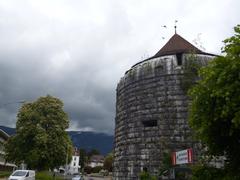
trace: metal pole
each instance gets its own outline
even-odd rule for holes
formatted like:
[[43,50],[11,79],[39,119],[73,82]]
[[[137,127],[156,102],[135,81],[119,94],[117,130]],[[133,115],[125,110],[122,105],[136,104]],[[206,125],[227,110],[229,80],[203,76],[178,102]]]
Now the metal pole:
[[[65,171],[64,175],[66,176],[67,174],[67,168],[68,154],[68,143],[67,145],[66,154],[67,152],[66,157]],[[64,177],[64,179],[65,179],[65,178]]]

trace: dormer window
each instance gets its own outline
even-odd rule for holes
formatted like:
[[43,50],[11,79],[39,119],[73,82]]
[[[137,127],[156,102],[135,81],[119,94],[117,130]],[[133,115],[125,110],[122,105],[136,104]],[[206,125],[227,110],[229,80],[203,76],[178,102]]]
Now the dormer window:
[[182,65],[182,53],[177,53],[176,56],[177,61],[177,65],[180,66]]

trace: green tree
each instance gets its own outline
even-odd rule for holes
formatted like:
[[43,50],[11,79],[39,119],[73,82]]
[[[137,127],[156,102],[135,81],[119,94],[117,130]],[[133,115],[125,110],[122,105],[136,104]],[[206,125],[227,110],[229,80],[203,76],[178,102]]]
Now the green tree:
[[46,169],[52,169],[61,165],[65,164],[68,156],[68,162],[71,158],[72,148],[72,144],[70,138],[65,130],[69,125],[69,121],[67,115],[63,110],[63,103],[58,99],[49,95],[45,97],[41,97],[34,102],[30,103],[26,103],[22,106],[17,115],[16,131],[16,135],[12,136],[6,144],[6,157],[7,161],[16,162],[14,163],[19,164],[23,162],[27,164],[29,169],[30,168],[41,170]]
[[110,153],[105,157],[104,162],[104,167],[103,165],[104,169],[105,169],[109,171],[110,172],[112,172],[113,168],[113,153]]
[[90,150],[87,154],[87,155],[90,160],[91,156],[96,155],[100,155],[100,154],[99,150],[95,149]]
[[240,177],[240,158],[239,154],[240,150],[240,25],[238,25],[234,28],[235,32],[235,35],[224,41],[225,45],[223,51],[225,55],[217,57],[206,67],[200,70],[200,74],[201,80],[190,90],[190,94],[192,101],[190,108],[190,117],[189,119],[190,125],[195,131],[197,136],[207,147],[209,155],[217,156],[222,155],[226,157],[227,159],[225,168],[231,173]]
[[159,176],[165,175],[170,173],[169,172],[169,171],[172,166],[171,156],[170,152],[163,152],[163,160],[162,165],[159,171]]
[[85,149],[80,148],[79,151],[80,158],[79,163],[80,166],[82,170],[83,170],[87,161],[87,153]]

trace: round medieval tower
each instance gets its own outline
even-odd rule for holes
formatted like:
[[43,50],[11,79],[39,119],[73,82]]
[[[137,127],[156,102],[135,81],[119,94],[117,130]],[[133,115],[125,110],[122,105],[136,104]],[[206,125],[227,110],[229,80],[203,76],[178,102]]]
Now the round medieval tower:
[[114,171],[113,175],[115,180],[128,180],[138,179],[141,171],[146,167],[151,174],[156,174],[161,166],[164,152],[171,152],[188,148],[192,148],[196,156],[199,152],[198,143],[194,142],[192,138],[192,134],[187,121],[188,111],[188,98],[186,94],[186,90],[187,86],[195,81],[194,76],[185,69],[193,70],[194,65],[206,65],[208,61],[214,57],[214,55],[201,51],[177,34],[174,34],[166,44],[152,57],[138,63],[125,73],[124,77],[122,77],[117,87],[117,91],[115,135],[114,160]]

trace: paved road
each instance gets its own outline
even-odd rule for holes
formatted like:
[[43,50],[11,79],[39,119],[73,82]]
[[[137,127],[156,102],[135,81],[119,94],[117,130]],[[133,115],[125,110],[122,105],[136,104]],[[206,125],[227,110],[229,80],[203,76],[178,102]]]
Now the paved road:
[[[84,176],[84,180],[111,180],[111,178],[109,177],[90,177]],[[7,180],[7,178],[0,178],[0,180]],[[70,177],[69,179],[71,179]]]
[[90,177],[84,176],[84,180],[111,180],[111,178],[109,177]]
[[[88,176],[84,176],[84,180],[111,180],[111,177],[94,177]],[[70,176],[65,177],[66,180],[71,180],[72,176],[68,175]]]

